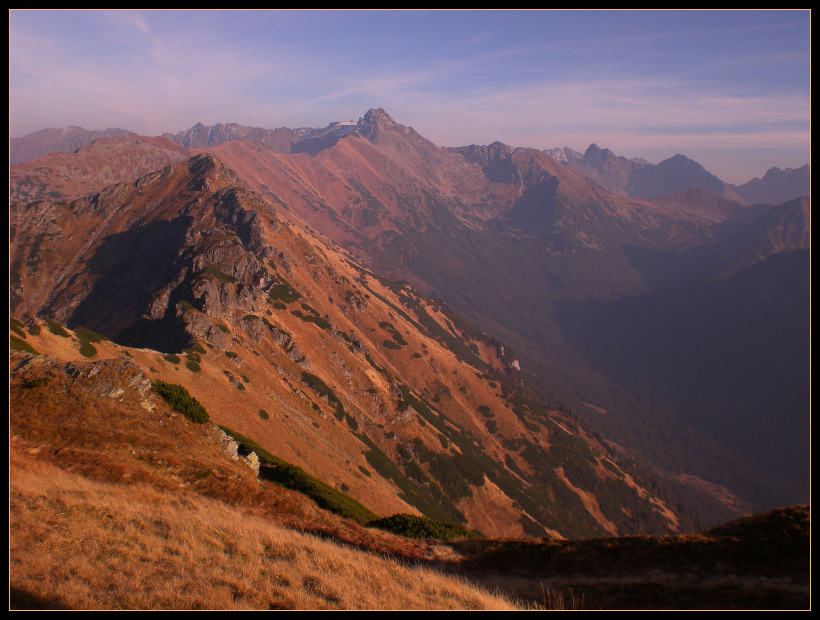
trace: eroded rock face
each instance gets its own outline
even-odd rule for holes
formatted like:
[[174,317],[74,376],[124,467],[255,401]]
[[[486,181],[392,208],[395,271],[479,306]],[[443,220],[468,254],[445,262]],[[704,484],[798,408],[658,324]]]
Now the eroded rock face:
[[215,432],[220,442],[222,448],[225,453],[236,461],[239,457],[239,444],[225,432],[222,430],[217,428]]
[[[12,312],[25,318],[37,315],[50,316],[69,326],[84,325],[124,344],[172,352],[190,345],[192,338],[201,338],[226,351],[230,346],[229,326],[237,310],[252,316],[275,281],[262,261],[290,268],[287,255],[269,244],[266,230],[281,230],[273,207],[241,185],[234,172],[210,154],[202,154],[181,164],[153,172],[131,183],[121,183],[69,203],[42,203],[28,206],[14,205],[11,210]],[[262,338],[264,328],[249,331],[254,339]]]
[[251,452],[244,456],[240,454],[239,445],[233,438],[218,427],[214,426],[214,433],[219,441],[223,451],[231,458],[236,461],[242,461],[252,469],[258,477],[260,467],[260,462],[256,452]]
[[258,316],[251,314],[240,319],[239,324],[240,328],[243,329],[247,337],[253,342],[258,343],[262,342],[263,338],[269,333],[269,328]]
[[194,310],[184,311],[185,331],[195,339],[207,341],[221,351],[226,351],[230,349],[231,345],[231,341],[228,328],[223,325],[215,323],[211,318]]

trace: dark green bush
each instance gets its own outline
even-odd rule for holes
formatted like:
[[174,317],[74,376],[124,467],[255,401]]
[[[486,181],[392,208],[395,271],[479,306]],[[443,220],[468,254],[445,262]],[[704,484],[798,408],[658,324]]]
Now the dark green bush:
[[180,385],[167,383],[159,380],[151,382],[152,390],[164,399],[170,406],[193,422],[201,424],[209,421],[209,416],[205,408],[190,394],[186,388]]
[[305,322],[314,323],[322,329],[327,330],[331,330],[331,324],[323,317],[311,314],[305,314],[298,310],[292,310],[291,313],[292,314],[300,319]]
[[396,533],[403,536],[419,539],[430,538],[445,541],[449,541],[461,538],[479,538],[480,536],[462,524],[452,522],[432,520],[424,517],[401,513],[369,522],[367,527],[374,527]]
[[37,378],[25,381],[22,386],[23,389],[32,389],[47,386],[49,380],[45,377]]
[[236,281],[235,277],[223,272],[215,265],[210,264],[199,274],[203,277],[208,277],[224,283],[231,283]]
[[78,338],[82,341],[90,343],[95,343],[110,340],[106,336],[93,331],[88,329],[81,326],[79,326],[73,329]]
[[47,327],[50,332],[55,335],[62,337],[69,338],[70,336],[68,332],[61,326],[56,322],[50,319],[47,323]]
[[303,493],[315,501],[318,505],[339,515],[356,521],[362,524],[368,523],[376,519],[377,515],[354,499],[324,482],[312,476],[300,468],[289,463],[273,455],[252,440],[226,427],[220,427],[240,445],[240,453],[247,454],[254,451],[261,462],[260,477],[290,489]]
[[10,337],[10,349],[12,350],[21,351],[34,354],[39,354],[39,352],[30,344],[26,341],[16,336],[12,335]]
[[26,338],[26,336],[23,328],[24,326],[22,322],[10,316],[10,329],[16,333],[22,338]]
[[286,282],[283,279],[282,282],[273,285],[269,291],[268,295],[271,302],[278,302],[291,303],[300,299],[301,295],[296,291]]
[[358,424],[355,419],[346,412],[343,404],[332,389],[317,376],[307,372],[303,371],[301,376],[303,381],[320,396],[326,397],[331,404],[335,407],[335,417],[339,420],[346,420],[349,427],[353,430],[358,430]]
[[185,350],[186,353],[190,355],[195,354],[201,354],[203,355],[207,353],[203,346],[195,342],[191,347]]
[[97,353],[96,348],[89,342],[81,339],[80,343],[80,347],[79,351],[82,356],[89,358],[94,357]]
[[439,487],[425,475],[421,486],[406,476],[365,433],[354,433],[369,449],[365,454],[366,460],[371,467],[384,478],[393,481],[401,491],[400,497],[423,513],[439,519],[466,519],[447,497],[442,494]]

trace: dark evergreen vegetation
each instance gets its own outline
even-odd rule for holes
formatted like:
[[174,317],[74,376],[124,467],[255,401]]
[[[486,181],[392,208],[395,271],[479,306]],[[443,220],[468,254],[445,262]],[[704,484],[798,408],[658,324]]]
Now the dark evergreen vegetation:
[[151,381],[152,390],[160,396],[175,410],[180,413],[193,422],[200,424],[208,422],[210,418],[205,408],[190,394],[186,388],[180,385],[168,383],[159,380]]
[[387,530],[406,537],[421,539],[430,538],[445,541],[468,538],[480,538],[479,535],[460,523],[433,520],[428,518],[404,513],[402,513],[371,521],[367,526]]
[[254,451],[261,462],[260,477],[264,479],[307,495],[323,508],[364,525],[378,518],[376,514],[349,496],[297,467],[273,455],[252,440],[226,427],[220,427],[240,445],[240,454],[247,455]]

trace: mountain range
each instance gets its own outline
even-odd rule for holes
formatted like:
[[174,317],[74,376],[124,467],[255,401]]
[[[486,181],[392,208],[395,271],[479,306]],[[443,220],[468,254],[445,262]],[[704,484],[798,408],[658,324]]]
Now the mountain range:
[[[465,524],[487,536],[581,537],[690,531],[744,512],[809,501],[809,286],[810,202],[802,184],[809,168],[774,172],[739,187],[727,185],[681,154],[657,165],[619,157],[592,144],[583,156],[566,149],[547,152],[500,144],[441,148],[376,108],[357,120],[315,128],[262,130],[229,123],[152,138],[125,133],[10,166],[10,314],[25,323],[42,319],[100,334],[117,345],[106,355],[135,359],[148,378],[186,385],[219,422],[348,494],[379,515],[406,511]],[[25,138],[12,144],[13,153],[26,153]]]
[[706,190],[730,200],[737,200],[751,205],[760,203],[777,204],[810,195],[810,172],[808,164],[796,169],[788,168],[784,170],[774,167],[767,171],[763,178],[755,178],[741,185],[728,184],[706,170],[698,163],[680,154],[654,164],[640,158],[628,158],[615,155],[610,149],[591,144],[583,154],[568,147],[543,150],[549,155],[614,193],[635,198],[651,199],[697,189]]
[[[772,167],[760,178],[756,177],[741,185],[725,183],[707,171],[699,164],[680,154],[654,165],[644,159],[617,156],[610,149],[591,144],[583,154],[568,147],[544,149],[545,153],[576,170],[588,179],[602,185],[611,192],[636,198],[664,196],[697,188],[706,189],[749,204],[765,203],[776,204],[810,195],[810,171],[808,163],[796,169]],[[187,130],[162,136],[187,149],[202,149],[233,141],[248,141],[259,142],[276,152],[315,152],[356,130],[357,122],[332,122],[325,128],[286,128],[268,129],[231,123],[209,126],[199,123]],[[71,127],[41,130],[19,138],[10,138],[10,165],[16,165],[58,152],[73,153],[81,147],[90,145],[99,138],[115,137],[134,133],[124,129],[86,130],[80,127]],[[653,182],[656,186],[655,191],[649,187]],[[629,183],[632,191],[625,189]]]
[[45,129],[29,134],[23,137],[10,139],[10,166],[42,157],[55,152],[73,153],[79,148],[90,144],[98,138],[114,137],[131,133],[127,130],[116,128],[111,128],[104,130],[88,130],[75,126],[70,127]]

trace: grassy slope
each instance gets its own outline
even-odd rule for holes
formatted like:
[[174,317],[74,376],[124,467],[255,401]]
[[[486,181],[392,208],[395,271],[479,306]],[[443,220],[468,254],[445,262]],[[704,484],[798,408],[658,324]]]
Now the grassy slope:
[[[225,455],[211,426],[194,424],[172,411],[140,381],[139,369],[124,359],[90,364],[78,351],[82,343],[50,334],[44,327],[38,346],[50,342],[63,361],[15,353],[11,358],[10,413],[10,606],[16,608],[429,608],[454,609],[507,607],[510,601],[415,566],[428,564],[541,607],[628,608],[809,608],[810,512],[808,507],[746,519],[701,535],[673,537],[632,537],[576,541],[501,540],[467,541],[446,545],[427,540],[411,540],[369,528],[328,513],[302,495],[257,479],[247,464]],[[116,345],[98,342],[101,351]]]
[[410,566],[277,525],[266,517],[256,516],[226,502],[195,494],[164,491],[148,484],[122,485],[95,481],[30,456],[33,448],[16,441],[11,456],[10,514],[11,518],[11,604],[12,608],[129,609],[491,609],[512,608],[508,602],[454,578],[427,569]]
[[510,608],[510,603],[454,578],[392,560],[385,556],[422,560],[453,552],[430,541],[410,541],[336,517],[297,493],[258,480],[247,465],[224,454],[211,425],[197,425],[175,413],[148,390],[140,395],[137,370],[118,363],[87,377],[85,364],[60,365],[41,357],[13,358],[14,376],[10,388],[10,605],[15,608],[152,609],[160,608],[259,609]]

